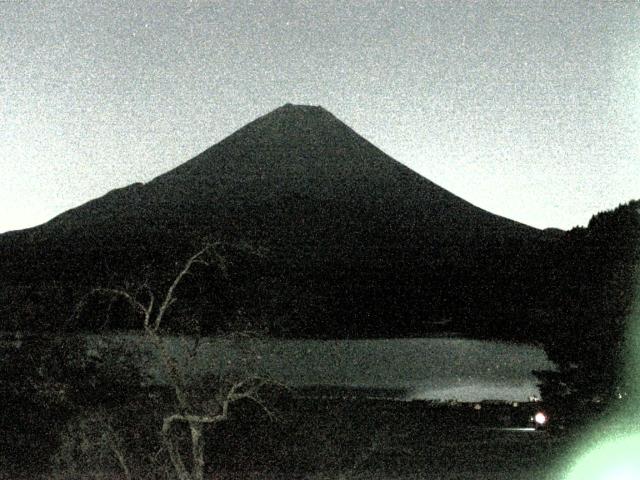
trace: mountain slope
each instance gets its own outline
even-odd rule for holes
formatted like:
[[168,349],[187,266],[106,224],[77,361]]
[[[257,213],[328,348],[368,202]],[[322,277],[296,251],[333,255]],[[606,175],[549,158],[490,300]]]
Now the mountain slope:
[[214,201],[223,199],[228,203],[222,208],[233,209],[239,204],[251,206],[266,202],[286,202],[287,196],[301,196],[313,201],[357,205],[361,208],[372,208],[392,211],[402,215],[401,221],[407,225],[418,221],[443,225],[447,229],[465,236],[484,233],[472,231],[475,227],[509,235],[534,231],[530,227],[484,212],[441,188],[389,157],[358,135],[328,112],[320,107],[286,105],[251,123],[191,160],[145,185],[137,184],[113,192],[100,199],[60,215],[50,225],[95,225],[121,217],[141,216],[131,206],[145,206],[144,216],[170,216],[176,207],[187,209],[204,204],[210,210]]
[[[0,236],[4,297],[14,305],[56,303],[59,318],[46,321],[33,314],[29,325],[50,324],[53,328],[65,319],[63,303],[72,303],[87,286],[139,278],[142,271],[153,272],[159,286],[171,276],[177,262],[187,257],[206,237],[231,243],[245,242],[267,251],[266,258],[253,258],[226,251],[235,269],[228,280],[203,280],[197,294],[186,293],[191,305],[183,307],[182,316],[201,314],[212,328],[239,314],[270,326],[274,332],[289,335],[369,336],[421,334],[448,317],[464,318],[465,324],[483,324],[502,300],[491,290],[493,286],[512,283],[519,275],[523,257],[532,245],[556,236],[483,211],[427,180],[383,153],[322,108],[287,104],[249,124],[191,160],[149,182],[119,189],[59,216],[39,227]],[[6,307],[0,315],[16,319],[25,316]],[[62,293],[41,295],[42,290],[50,292],[55,281]],[[524,295],[519,287],[512,295]]]

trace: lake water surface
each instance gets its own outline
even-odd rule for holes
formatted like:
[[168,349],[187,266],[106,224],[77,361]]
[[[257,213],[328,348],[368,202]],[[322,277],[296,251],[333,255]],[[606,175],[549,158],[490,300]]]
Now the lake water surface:
[[[404,399],[425,399],[471,401],[490,400],[524,401],[539,396],[537,380],[531,371],[555,369],[543,350],[537,347],[451,337],[408,339],[344,340],[320,340],[238,339],[202,338],[194,351],[194,338],[165,337],[171,352],[179,361],[185,372],[194,379],[230,368],[241,368],[250,373],[269,376],[291,387],[323,385],[405,390]],[[145,367],[154,381],[163,382],[164,376],[156,351],[144,336],[132,335],[104,336],[92,335],[88,337],[88,350],[103,349],[116,352],[112,343],[131,346],[141,351],[146,363]]]

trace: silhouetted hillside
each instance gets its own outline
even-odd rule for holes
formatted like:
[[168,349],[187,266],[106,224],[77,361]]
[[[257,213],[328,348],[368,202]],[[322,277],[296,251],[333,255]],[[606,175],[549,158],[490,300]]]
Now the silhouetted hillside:
[[628,361],[625,341],[634,320],[631,311],[635,295],[639,295],[636,276],[640,273],[640,200],[621,205],[614,210],[595,214],[586,228],[575,228],[566,233],[556,248],[548,250],[544,259],[548,273],[543,316],[537,323],[538,337],[544,345],[550,359],[560,367],[559,373],[541,375],[545,381],[543,393],[552,398],[556,395],[569,396],[612,396],[617,389],[626,390],[623,365]]

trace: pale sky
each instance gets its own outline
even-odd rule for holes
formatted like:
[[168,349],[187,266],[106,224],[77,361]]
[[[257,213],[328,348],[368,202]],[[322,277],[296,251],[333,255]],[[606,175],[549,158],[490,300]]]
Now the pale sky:
[[480,207],[533,226],[568,228],[586,223],[592,214],[640,196],[640,1],[470,2],[382,1],[231,1],[135,2],[13,0],[0,2],[0,231],[30,227],[118,187],[150,179],[182,163],[262,114],[288,102],[323,106],[385,152],[436,183]]

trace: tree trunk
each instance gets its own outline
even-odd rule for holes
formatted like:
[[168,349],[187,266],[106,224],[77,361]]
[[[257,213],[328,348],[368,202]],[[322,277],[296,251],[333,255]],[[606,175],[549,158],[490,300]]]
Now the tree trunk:
[[192,476],[193,480],[203,480],[204,476],[204,467],[205,463],[204,456],[204,449],[205,441],[203,433],[203,424],[201,423],[192,422],[188,425],[190,426],[192,445],[192,451],[193,467]]
[[193,480],[190,475],[185,466],[178,448],[171,437],[171,428],[172,422],[165,420],[162,431],[163,440],[167,449],[175,472],[178,477],[178,480]]

